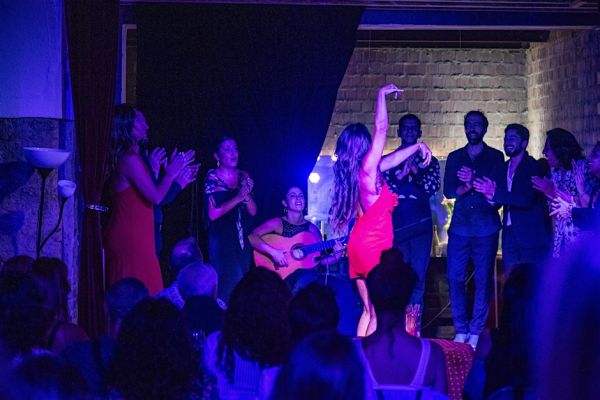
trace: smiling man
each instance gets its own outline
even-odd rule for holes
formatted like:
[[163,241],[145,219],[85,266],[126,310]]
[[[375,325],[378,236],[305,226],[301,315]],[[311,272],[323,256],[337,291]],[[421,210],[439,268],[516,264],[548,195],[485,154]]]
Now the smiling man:
[[[488,120],[481,111],[470,111],[464,117],[464,127],[468,145],[450,153],[447,160],[444,179],[444,196],[456,199],[449,232],[447,270],[451,304],[456,334],[455,341],[468,343],[475,347],[487,320],[492,284],[492,273],[498,246],[498,235],[501,225],[496,206],[490,203],[484,195],[474,190],[473,183],[477,177],[491,176],[503,166],[504,158],[501,152],[488,146],[483,140],[488,128]],[[465,283],[468,261],[472,259],[475,270],[475,284],[476,288],[472,316],[472,320],[468,318]]]
[[529,138],[529,131],[525,126],[517,124],[510,124],[505,128],[504,145],[504,150],[509,159],[494,177],[484,177],[476,179],[473,184],[476,191],[485,195],[489,201],[503,206],[502,237],[502,254],[504,266],[504,276],[507,277],[514,266],[524,263],[533,264],[538,264],[543,261],[548,254],[550,242],[550,230],[547,207],[544,195],[532,187],[532,176],[543,176],[543,171],[541,166],[526,150]]

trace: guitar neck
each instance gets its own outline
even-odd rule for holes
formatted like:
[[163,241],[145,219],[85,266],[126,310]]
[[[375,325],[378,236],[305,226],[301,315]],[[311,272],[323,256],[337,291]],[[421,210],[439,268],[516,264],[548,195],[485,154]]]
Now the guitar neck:
[[336,241],[341,240],[339,239],[330,239],[330,240],[319,242],[312,244],[304,246],[303,250],[305,254],[310,254],[316,252],[320,252],[334,247]]

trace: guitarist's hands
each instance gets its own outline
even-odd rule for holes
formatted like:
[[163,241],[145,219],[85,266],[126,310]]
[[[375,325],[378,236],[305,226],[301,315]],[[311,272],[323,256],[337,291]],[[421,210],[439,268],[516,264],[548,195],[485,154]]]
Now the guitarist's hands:
[[280,267],[287,267],[288,265],[287,260],[285,254],[286,252],[281,250],[273,249],[269,253],[274,263],[276,264]]

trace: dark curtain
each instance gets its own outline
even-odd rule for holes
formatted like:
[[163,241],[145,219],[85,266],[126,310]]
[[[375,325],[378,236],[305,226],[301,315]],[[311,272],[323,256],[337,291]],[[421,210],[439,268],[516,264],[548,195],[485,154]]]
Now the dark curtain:
[[[239,167],[249,171],[255,181],[255,196],[259,209],[256,223],[282,214],[281,200],[285,189],[293,183],[306,190],[307,178],[315,163],[323,143],[334,107],[337,92],[355,45],[355,34],[363,9],[354,7],[227,5],[139,5],[137,11],[138,35],[138,104],[146,114],[151,126],[151,133],[159,144],[168,146],[193,147],[200,153],[203,164],[202,173],[216,165],[212,156],[215,139],[225,134],[236,139],[240,154]],[[190,201],[196,206],[202,197],[191,190],[179,200],[178,205],[165,211],[165,234],[174,237],[167,246],[184,234],[184,230],[198,226],[198,218],[189,217]],[[204,176],[200,175],[196,190],[201,195]]]
[[79,324],[93,337],[104,330],[102,251],[100,219],[97,211],[90,210],[87,205],[100,203],[106,161],[110,138],[111,124],[114,106],[119,26],[119,0],[65,0],[64,4],[68,39],[70,72],[75,120],[76,137],[81,169],[80,183],[85,207],[81,228],[80,260],[78,298]]

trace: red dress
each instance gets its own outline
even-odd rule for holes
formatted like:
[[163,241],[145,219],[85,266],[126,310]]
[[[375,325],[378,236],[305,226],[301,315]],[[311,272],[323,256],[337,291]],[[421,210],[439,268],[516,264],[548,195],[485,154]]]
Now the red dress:
[[359,216],[350,235],[348,245],[349,269],[350,278],[365,278],[368,274],[380,261],[381,253],[385,250],[392,248],[393,244],[393,235],[392,212],[397,203],[397,196],[390,191],[386,183],[384,183],[379,197],[363,215]]
[[104,233],[104,244],[106,259],[107,288],[118,280],[127,277],[133,277],[142,281],[152,296],[163,289],[163,285],[159,262],[155,250],[153,205],[145,200],[135,187],[131,186],[120,192],[114,192],[111,215]]

